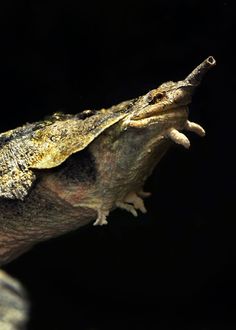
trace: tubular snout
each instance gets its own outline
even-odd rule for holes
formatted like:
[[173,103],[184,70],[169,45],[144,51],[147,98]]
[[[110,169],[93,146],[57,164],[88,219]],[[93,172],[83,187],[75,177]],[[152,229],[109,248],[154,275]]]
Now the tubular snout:
[[191,72],[185,79],[186,84],[189,85],[196,86],[200,84],[202,78],[207,71],[216,64],[216,62],[213,56],[210,56],[206,59]]

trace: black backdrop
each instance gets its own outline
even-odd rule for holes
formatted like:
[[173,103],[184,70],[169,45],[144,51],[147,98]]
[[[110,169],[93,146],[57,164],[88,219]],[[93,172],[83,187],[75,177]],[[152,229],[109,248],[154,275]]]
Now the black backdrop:
[[232,1],[167,1],[163,0],[134,2],[74,1],[51,1],[47,3],[34,0],[0,2],[0,37],[1,131],[9,129],[28,121],[39,120],[45,115],[58,110],[75,113],[87,108],[107,107],[126,99],[141,95],[164,81],[181,79],[210,54],[216,58],[217,66],[208,73],[193,100],[190,118],[202,124],[208,134],[203,140],[190,133],[192,146],[189,151],[175,146],[162,161],[145,187],[154,193],[146,202],[149,213],[136,219],[122,211],[114,211],[106,227],[96,227],[90,226],[37,246],[32,250],[4,268],[21,280],[29,291],[32,303],[30,330],[47,329],[55,330],[74,329],[211,329],[215,328],[230,329],[236,327],[235,304],[236,287],[235,256],[235,214],[231,213],[235,199],[234,168],[232,158],[234,147],[234,60],[232,49],[234,42],[233,27],[235,19],[235,8]]

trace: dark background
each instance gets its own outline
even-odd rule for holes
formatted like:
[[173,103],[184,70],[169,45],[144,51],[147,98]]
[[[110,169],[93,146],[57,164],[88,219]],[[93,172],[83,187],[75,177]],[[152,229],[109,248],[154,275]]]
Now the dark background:
[[45,3],[33,1],[2,1],[0,7],[0,39],[1,131],[12,128],[27,122],[41,119],[46,115],[58,110],[74,113],[90,108],[108,107],[121,101],[141,95],[165,81],[182,79],[207,56],[212,55],[217,59],[217,66],[208,73],[194,97],[190,115],[191,119],[201,123],[208,133],[203,140],[190,133],[191,149],[187,151],[180,147],[175,146],[162,161],[145,188],[154,194],[145,202],[149,212],[136,219],[124,211],[115,210],[109,218],[109,225],[105,227],[88,226],[59,238],[41,244],[4,268],[20,279],[30,293],[32,304],[30,330],[47,329],[53,330],[78,329],[88,330],[117,329],[236,329],[235,214],[235,191],[233,155],[235,149],[234,136],[234,58],[232,50],[235,42],[233,31],[235,20],[235,7],[232,1],[166,1],[162,0],[133,2],[75,1],[58,1]]

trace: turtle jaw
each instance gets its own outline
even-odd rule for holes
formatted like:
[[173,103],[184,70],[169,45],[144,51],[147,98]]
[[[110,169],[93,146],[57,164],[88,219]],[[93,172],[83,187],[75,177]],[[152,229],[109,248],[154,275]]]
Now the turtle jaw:
[[173,85],[168,89],[163,90],[163,87],[161,86],[155,90],[150,91],[149,93],[144,96],[143,101],[143,106],[142,106],[127,117],[130,126],[137,126],[153,123],[163,122],[163,121],[172,123],[181,119],[181,123],[184,118],[186,122],[188,115],[188,106],[192,100],[192,95],[194,91],[194,87],[189,85],[185,85],[181,80]]
[[159,111],[155,113],[155,111],[150,112],[145,115],[141,116],[138,118],[130,118],[128,121],[126,118],[126,126],[128,127],[132,127],[143,128],[148,127],[154,125],[162,126],[166,128],[171,126],[172,127],[173,126],[179,129],[183,128],[188,118],[188,115],[189,111],[187,106],[181,106],[179,107],[174,107],[170,109],[166,110]]
[[145,116],[137,118],[131,118],[127,120],[127,117],[124,122],[125,126],[125,131],[128,127],[141,129],[144,128],[153,133],[150,134],[157,136],[157,141],[160,137],[163,139],[171,139],[174,143],[182,145],[184,148],[188,149],[190,146],[190,142],[188,138],[182,133],[180,131],[184,130],[193,132],[202,137],[205,135],[204,129],[198,124],[188,121],[188,116],[189,112],[187,104],[182,106],[175,106],[168,108],[168,110],[157,111],[156,113],[153,111],[149,112],[149,116]]

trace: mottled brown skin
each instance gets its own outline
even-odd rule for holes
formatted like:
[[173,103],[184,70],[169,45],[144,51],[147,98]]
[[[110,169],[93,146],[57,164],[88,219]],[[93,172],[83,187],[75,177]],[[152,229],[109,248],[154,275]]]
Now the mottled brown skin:
[[[146,212],[142,197],[148,196],[143,191],[143,185],[154,168],[173,142],[189,147],[190,143],[186,136],[179,131],[188,130],[203,136],[205,131],[197,124],[188,121],[188,106],[191,101],[191,95],[206,71],[215,64],[215,60],[210,57],[203,62],[183,81],[165,83],[156,89],[139,98],[121,103],[106,110],[93,111],[87,110],[77,115],[68,115],[56,114],[44,121],[31,124],[0,134],[0,265],[7,263],[37,243],[76,229],[95,220],[95,224],[106,225],[108,213],[118,206],[137,216],[137,211]],[[0,326],[13,330],[20,329],[26,322],[28,305],[20,285],[0,270]]]

